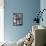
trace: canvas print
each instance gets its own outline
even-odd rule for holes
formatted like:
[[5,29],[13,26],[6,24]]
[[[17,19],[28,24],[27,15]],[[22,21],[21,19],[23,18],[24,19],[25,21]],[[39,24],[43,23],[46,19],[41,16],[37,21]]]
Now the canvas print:
[[23,13],[13,13],[13,26],[19,26],[23,25]]

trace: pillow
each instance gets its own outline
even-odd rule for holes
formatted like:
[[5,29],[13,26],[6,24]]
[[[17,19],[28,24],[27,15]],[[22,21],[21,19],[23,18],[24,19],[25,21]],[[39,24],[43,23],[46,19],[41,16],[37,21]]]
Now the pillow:
[[22,38],[17,42],[17,46],[23,46],[25,38],[26,37]]

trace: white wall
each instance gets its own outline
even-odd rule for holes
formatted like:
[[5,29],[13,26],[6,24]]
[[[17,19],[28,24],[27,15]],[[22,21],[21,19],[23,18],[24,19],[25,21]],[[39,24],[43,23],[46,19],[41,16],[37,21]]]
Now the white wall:
[[4,0],[0,0],[0,42],[3,42],[4,40]]

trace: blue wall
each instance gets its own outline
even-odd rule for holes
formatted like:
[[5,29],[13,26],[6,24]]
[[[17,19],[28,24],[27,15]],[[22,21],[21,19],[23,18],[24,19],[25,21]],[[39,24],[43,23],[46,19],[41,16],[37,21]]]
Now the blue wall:
[[[40,21],[40,25],[45,26],[46,28],[46,10],[43,12],[42,18],[43,16],[43,21],[44,22]],[[40,3],[40,10],[43,11],[41,10],[46,9],[46,4],[46,0],[41,0]]]
[[[5,6],[4,9],[5,7],[4,12],[5,17],[4,15],[5,19],[4,18],[5,24],[4,22],[5,30],[4,28],[5,32],[5,40],[10,41],[17,41],[21,38],[25,36],[31,29],[32,25],[32,20],[33,22],[34,17],[36,17],[35,11],[36,13],[40,8],[40,0],[5,0]],[[23,13],[23,25],[21,26],[13,26],[12,23],[12,18],[14,11],[15,13],[19,12]]]

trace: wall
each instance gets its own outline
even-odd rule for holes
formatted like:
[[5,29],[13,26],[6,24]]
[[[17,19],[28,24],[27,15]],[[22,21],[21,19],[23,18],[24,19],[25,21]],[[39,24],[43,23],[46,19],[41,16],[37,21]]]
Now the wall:
[[3,42],[4,40],[4,0],[0,0],[0,42]]
[[[21,38],[23,37],[31,30],[32,26],[32,22],[34,18],[35,16],[36,18],[36,14],[35,13],[39,11],[40,7],[40,0],[5,0],[4,3],[5,1],[5,5],[4,9],[5,7],[4,12],[4,20],[5,24],[4,22],[5,30],[4,28],[5,33],[4,31],[5,35],[5,40],[10,41],[17,41]],[[23,25],[21,26],[13,26],[12,19],[13,13],[15,12],[16,13],[20,12],[23,13]]]
[[[44,22],[40,21],[40,25],[44,26],[45,28],[46,26],[46,12],[45,10],[42,16],[43,17],[43,21]],[[40,10],[46,9],[46,0],[40,0]],[[45,39],[45,43],[46,45],[46,41]]]
[[[43,23],[41,20],[40,25],[45,26],[46,26],[46,19],[45,21],[46,17],[46,10],[43,12],[42,18],[43,16]],[[46,9],[46,4],[46,0],[41,0],[40,3],[40,7],[41,11],[44,9]]]

